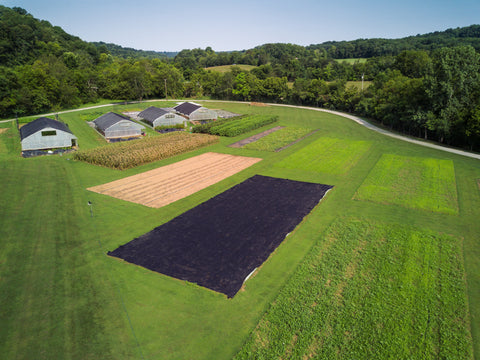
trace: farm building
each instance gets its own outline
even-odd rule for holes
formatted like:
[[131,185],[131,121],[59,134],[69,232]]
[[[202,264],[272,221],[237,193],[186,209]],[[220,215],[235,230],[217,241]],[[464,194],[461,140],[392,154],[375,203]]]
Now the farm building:
[[103,115],[93,121],[94,124],[97,130],[104,135],[106,139],[112,138],[131,137],[140,136],[142,132],[145,127],[131,120],[127,117],[122,115],[111,112]]
[[77,145],[77,138],[73,134],[66,124],[46,117],[41,117],[21,127],[20,132],[22,151],[27,150],[39,150],[59,148],[68,148]]
[[185,123],[185,118],[175,113],[175,110],[172,108],[160,108],[152,106],[138,113],[138,117],[143,120],[152,125],[152,127],[172,125],[181,124]]
[[197,104],[188,102],[184,102],[176,106],[174,109],[176,112],[184,116],[189,120],[194,123],[204,123],[216,120],[218,116],[216,112]]

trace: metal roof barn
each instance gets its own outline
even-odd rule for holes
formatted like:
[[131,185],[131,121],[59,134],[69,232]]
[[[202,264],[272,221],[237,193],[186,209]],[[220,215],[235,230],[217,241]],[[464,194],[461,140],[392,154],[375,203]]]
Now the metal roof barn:
[[113,138],[130,137],[139,136],[142,134],[142,130],[146,128],[145,127],[131,120],[127,117],[122,115],[111,112],[103,115],[93,121],[98,131],[102,133],[106,138]]
[[172,108],[160,108],[152,106],[137,114],[139,115],[137,116],[150,124],[154,127],[161,126],[165,126],[185,123],[185,118],[175,113],[175,110]]
[[46,117],[41,117],[25,125],[20,128],[20,133],[22,150],[38,150],[58,148],[66,148],[78,145],[77,144],[77,138],[73,134],[66,124]]

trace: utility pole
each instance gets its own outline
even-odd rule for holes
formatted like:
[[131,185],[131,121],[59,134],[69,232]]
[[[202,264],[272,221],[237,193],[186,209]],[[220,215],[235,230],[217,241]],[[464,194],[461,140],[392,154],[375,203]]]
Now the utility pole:
[[361,89],[363,93],[364,87],[364,74],[362,74],[362,78],[361,76],[362,82]]
[[165,99],[168,100],[167,91],[167,80],[165,77],[164,81],[165,85]]

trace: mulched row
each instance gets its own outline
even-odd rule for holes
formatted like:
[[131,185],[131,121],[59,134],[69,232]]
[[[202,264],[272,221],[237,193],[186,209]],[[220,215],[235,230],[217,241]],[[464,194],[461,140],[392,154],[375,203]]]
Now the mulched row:
[[332,186],[256,175],[239,184],[109,253],[109,255],[146,268],[178,279],[185,280],[224,294],[231,298],[236,294],[249,274],[263,263],[285,238],[319,202]]

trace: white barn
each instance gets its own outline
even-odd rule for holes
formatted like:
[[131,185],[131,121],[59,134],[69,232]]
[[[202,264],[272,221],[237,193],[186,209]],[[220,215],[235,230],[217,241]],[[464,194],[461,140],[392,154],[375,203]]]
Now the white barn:
[[131,137],[140,136],[145,128],[145,127],[131,120],[127,117],[122,115],[111,112],[103,115],[93,121],[97,130],[104,135],[106,139],[114,138]]
[[173,108],[160,108],[152,106],[138,113],[138,117],[149,123],[152,127],[174,125],[179,124],[183,124],[186,122],[185,118],[179,115],[175,112]]
[[60,148],[69,148],[77,145],[77,138],[73,134],[66,124],[46,117],[41,117],[21,127],[20,132],[22,151],[27,150],[40,150]]

